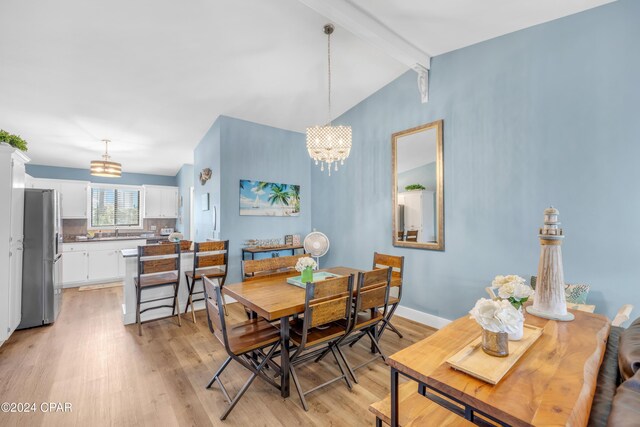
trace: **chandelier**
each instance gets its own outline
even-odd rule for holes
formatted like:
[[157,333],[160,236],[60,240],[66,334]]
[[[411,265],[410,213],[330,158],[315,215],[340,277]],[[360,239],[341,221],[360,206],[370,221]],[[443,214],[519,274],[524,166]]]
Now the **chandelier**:
[[328,24],[324,26],[324,32],[328,38],[328,124],[323,126],[316,126],[307,128],[306,133],[306,145],[309,154],[317,166],[320,162],[322,172],[327,165],[329,176],[331,175],[332,164],[337,172],[338,168],[338,162],[342,165],[345,159],[349,156],[352,143],[352,131],[350,126],[332,126],[331,121],[331,44],[330,39],[334,29],[334,25]]
[[110,161],[110,156],[108,153],[108,143],[111,141],[106,139],[101,141],[105,143],[105,152],[102,156],[102,160],[92,160],[90,166],[90,171],[92,176],[107,177],[111,177],[116,178],[121,176],[121,164],[119,163]]

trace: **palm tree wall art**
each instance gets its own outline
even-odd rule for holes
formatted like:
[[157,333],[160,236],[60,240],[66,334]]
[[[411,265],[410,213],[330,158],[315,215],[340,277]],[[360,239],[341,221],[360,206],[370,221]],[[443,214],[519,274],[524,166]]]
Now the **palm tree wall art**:
[[262,181],[240,180],[240,215],[265,216],[299,216],[300,212],[300,185],[274,183]]

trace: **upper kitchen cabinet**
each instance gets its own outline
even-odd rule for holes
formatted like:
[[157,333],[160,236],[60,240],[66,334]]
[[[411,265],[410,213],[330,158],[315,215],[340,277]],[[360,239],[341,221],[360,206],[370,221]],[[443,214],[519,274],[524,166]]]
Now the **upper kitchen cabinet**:
[[144,218],[178,218],[179,198],[179,192],[177,187],[161,186],[144,186],[145,200]]
[[28,185],[32,188],[54,189],[61,194],[62,219],[87,219],[87,214],[88,196],[87,194],[89,182],[85,181],[48,179],[38,178],[31,178]]

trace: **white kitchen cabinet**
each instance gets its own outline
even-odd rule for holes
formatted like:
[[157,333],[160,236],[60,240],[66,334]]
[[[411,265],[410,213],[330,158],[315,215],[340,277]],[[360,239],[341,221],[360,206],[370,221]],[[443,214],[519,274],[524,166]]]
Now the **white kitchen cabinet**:
[[88,265],[87,250],[76,250],[78,251],[63,252],[62,256],[63,268],[63,286],[86,282],[88,277]]
[[61,193],[62,201],[62,219],[87,219],[88,194],[88,189],[89,183],[84,181],[60,181],[59,193]]
[[56,190],[61,196],[61,211],[63,219],[87,219],[88,193],[88,188],[89,182],[85,181],[36,178],[30,178],[31,188],[52,189]]
[[178,211],[179,205],[179,192],[177,187],[163,186],[144,186],[145,200],[144,218],[177,218],[179,215]]
[[63,243],[63,287],[74,287],[120,280],[125,276],[125,263],[120,251],[124,249],[135,249],[139,246],[146,244],[146,239],[136,239],[132,240],[111,240],[87,242]]
[[403,200],[404,208],[404,226],[405,232],[418,230],[418,242],[431,242],[435,241],[435,192],[426,190],[420,191],[401,192],[399,195]]
[[23,236],[24,210],[25,164],[29,159],[24,153],[7,145],[0,144],[0,201],[0,222],[6,226],[0,228],[0,245],[6,245],[0,251],[0,345],[8,338],[19,324],[21,319],[22,281]]
[[118,278],[119,265],[116,251],[112,249],[107,249],[105,250],[92,250],[88,252],[88,275],[87,280],[90,282],[99,282]]

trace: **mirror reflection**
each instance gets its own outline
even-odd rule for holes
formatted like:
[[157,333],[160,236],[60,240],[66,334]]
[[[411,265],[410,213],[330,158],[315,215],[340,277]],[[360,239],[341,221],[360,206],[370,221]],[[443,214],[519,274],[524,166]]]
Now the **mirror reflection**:
[[442,215],[442,195],[443,191],[442,174],[442,120],[394,134],[392,140],[394,155],[393,171],[394,175],[394,245],[439,250],[444,249]]

